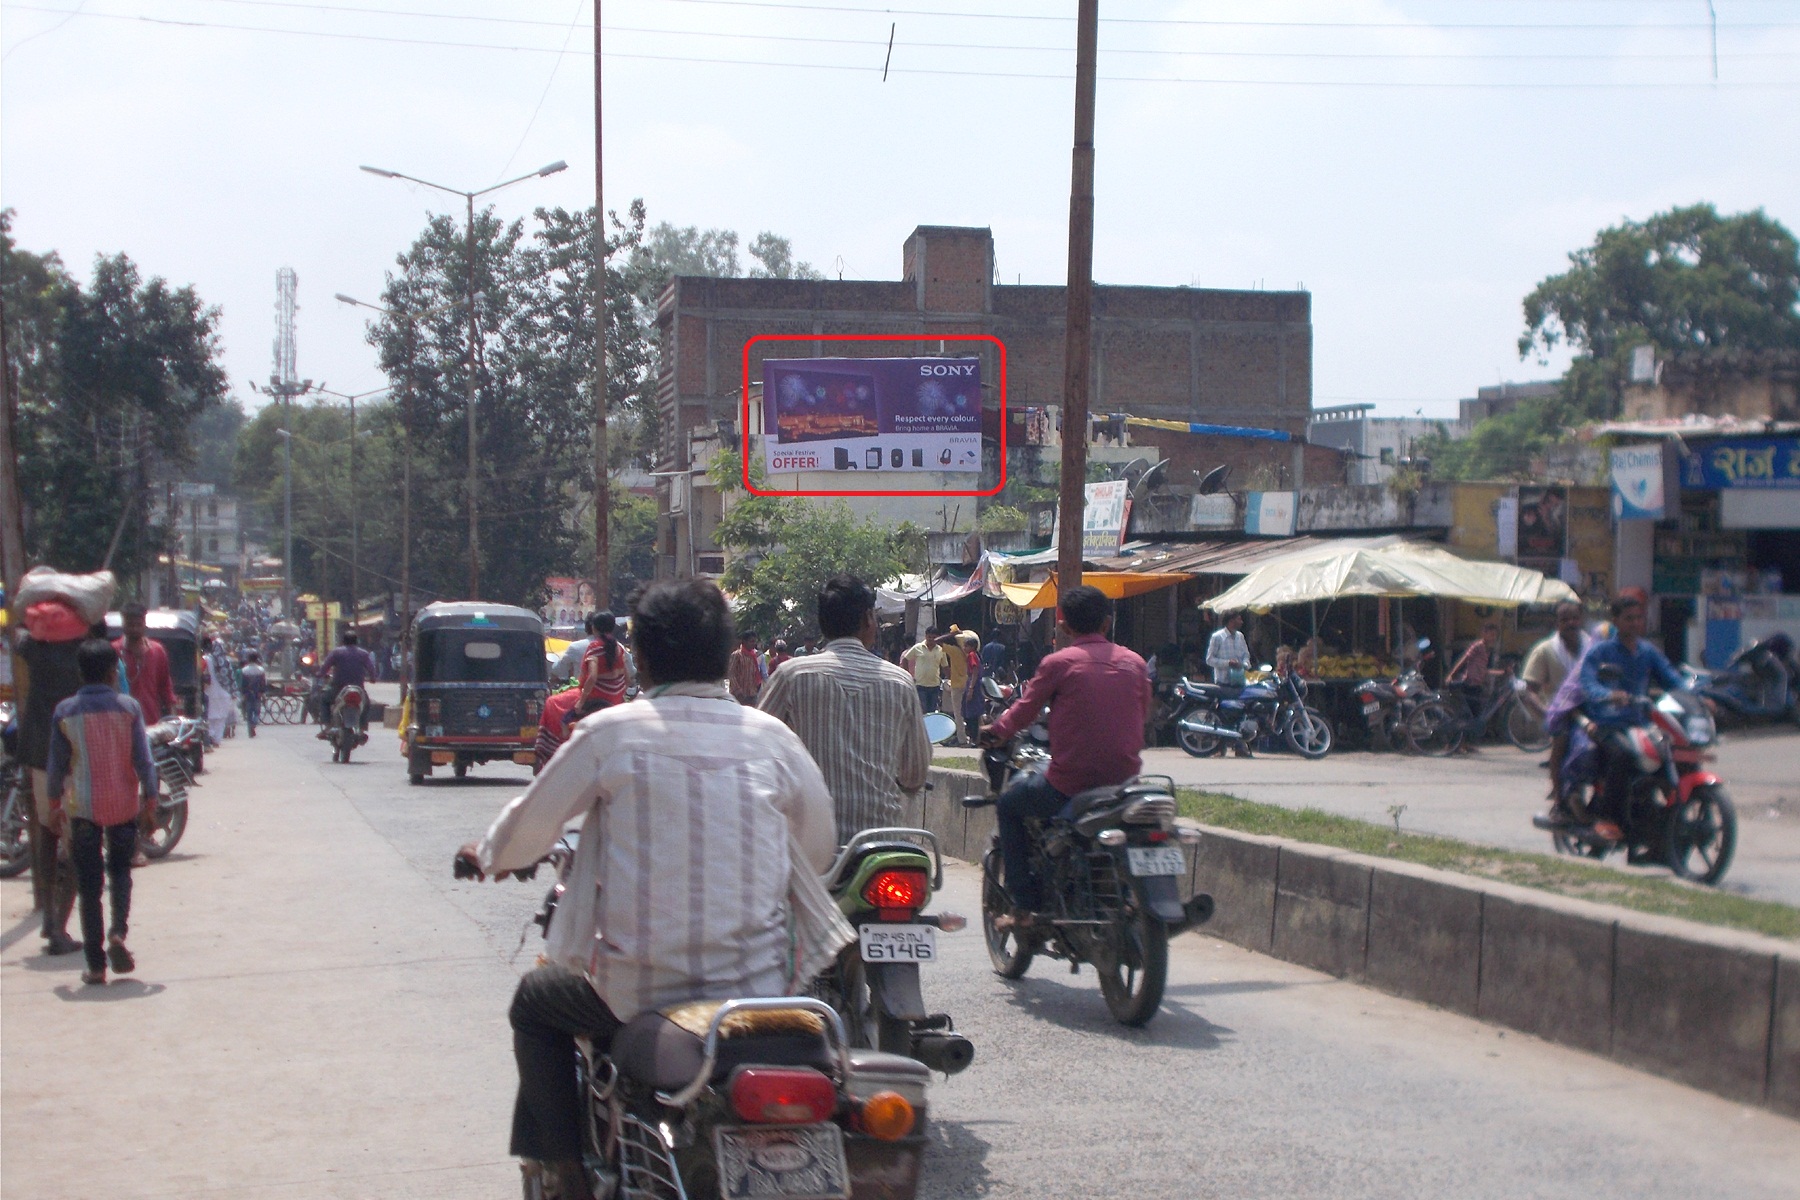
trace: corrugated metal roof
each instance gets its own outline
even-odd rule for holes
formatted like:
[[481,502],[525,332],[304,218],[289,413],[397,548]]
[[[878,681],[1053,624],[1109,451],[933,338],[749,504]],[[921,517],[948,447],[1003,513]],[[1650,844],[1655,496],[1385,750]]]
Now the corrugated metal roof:
[[1387,534],[1374,536],[1337,538],[1306,535],[1291,538],[1181,543],[1148,543],[1127,548],[1131,553],[1117,557],[1091,560],[1097,569],[1111,571],[1156,572],[1188,572],[1196,574],[1243,575],[1271,561],[1314,551],[1381,547],[1409,540],[1405,535]]

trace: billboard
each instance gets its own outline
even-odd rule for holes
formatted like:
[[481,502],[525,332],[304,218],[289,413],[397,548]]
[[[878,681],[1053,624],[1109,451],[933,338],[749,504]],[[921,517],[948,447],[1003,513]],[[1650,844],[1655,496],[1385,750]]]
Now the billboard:
[[800,472],[980,472],[982,419],[980,359],[973,357],[867,358],[771,359],[763,361],[764,466],[771,475]]
[[1677,488],[1669,486],[1672,461],[1665,453],[1665,445],[1660,443],[1617,447],[1610,450],[1613,514],[1619,520],[1660,520],[1670,515],[1670,501]]
[[1682,464],[1682,487],[1694,489],[1723,490],[1749,488],[1772,489],[1800,488],[1800,438],[1751,437],[1689,442],[1690,448]]

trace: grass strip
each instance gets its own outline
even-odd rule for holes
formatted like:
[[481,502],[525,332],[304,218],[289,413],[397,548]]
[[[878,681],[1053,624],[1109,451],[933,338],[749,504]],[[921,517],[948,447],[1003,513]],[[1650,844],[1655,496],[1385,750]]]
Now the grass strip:
[[1372,856],[1390,858],[1641,911],[1789,939],[1800,939],[1800,909],[1776,902],[1751,899],[1666,877],[1625,872],[1564,857],[1504,850],[1442,837],[1409,833],[1311,808],[1295,810],[1218,793],[1182,788],[1177,790],[1181,814],[1202,822],[1247,833],[1281,837],[1340,848]]
[[981,769],[979,758],[974,756],[952,755],[938,755],[933,758],[933,766],[939,768],[969,771],[979,773]]

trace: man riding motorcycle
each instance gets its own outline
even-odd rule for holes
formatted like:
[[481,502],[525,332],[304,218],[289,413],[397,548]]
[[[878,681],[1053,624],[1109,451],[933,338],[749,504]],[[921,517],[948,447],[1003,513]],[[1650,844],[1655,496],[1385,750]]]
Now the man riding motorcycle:
[[[1600,823],[1609,827],[1624,814],[1625,791],[1632,777],[1634,752],[1625,737],[1625,731],[1642,720],[1634,700],[1647,696],[1652,681],[1671,691],[1683,687],[1683,681],[1660,650],[1642,639],[1647,625],[1645,606],[1636,596],[1622,596],[1611,605],[1615,634],[1592,645],[1578,666],[1582,711],[1594,725],[1593,737],[1601,752],[1601,778],[1605,812],[1612,820]],[[1602,682],[1601,671],[1607,669],[1608,680]],[[1600,830],[1610,836],[1613,828]]]
[[[358,636],[353,628],[342,633],[342,644],[331,652],[320,665],[318,675],[328,681],[323,701],[323,711],[326,721],[316,736],[321,741],[329,737],[329,723],[338,695],[345,687],[354,685],[366,689],[368,682],[378,676],[378,668],[372,655],[358,645]],[[359,731],[366,730],[369,706],[364,703],[359,720]]]
[[1067,646],[1042,660],[1020,699],[981,733],[983,747],[1001,747],[1049,706],[1050,765],[1045,775],[1028,774],[1015,781],[995,802],[1007,891],[1016,909],[1008,926],[1029,924],[1041,904],[1040,881],[1031,875],[1027,818],[1054,816],[1076,792],[1123,782],[1139,774],[1151,688],[1145,661],[1132,651],[1107,640],[1113,614],[1112,601],[1095,587],[1085,585],[1069,588],[1059,600],[1060,631],[1070,639]]
[[789,976],[790,930],[804,938],[790,896],[809,886],[818,905],[831,907],[816,879],[831,863],[835,845],[831,801],[823,778],[797,737],[775,718],[735,702],[723,682],[733,638],[727,601],[710,582],[652,584],[636,604],[631,631],[644,693],[638,702],[607,708],[584,720],[523,795],[508,804],[483,839],[458,851],[462,870],[496,877],[532,866],[553,847],[568,821],[585,816],[576,856],[546,939],[547,963],[522,977],[510,1009],[519,1079],[510,1152],[542,1162],[565,1200],[590,1196],[581,1168],[583,1104],[577,1085],[575,1036],[590,1037],[603,1052],[622,1024],[641,1012],[692,999],[795,994],[807,981]]
[[861,830],[899,825],[902,820],[902,792],[916,792],[928,782],[932,751],[911,674],[871,652],[878,636],[874,591],[856,576],[834,575],[819,593],[817,615],[826,643],[818,653],[786,662],[782,670],[773,673],[759,696],[759,708],[790,726],[817,762],[835,801],[837,840],[845,845]]

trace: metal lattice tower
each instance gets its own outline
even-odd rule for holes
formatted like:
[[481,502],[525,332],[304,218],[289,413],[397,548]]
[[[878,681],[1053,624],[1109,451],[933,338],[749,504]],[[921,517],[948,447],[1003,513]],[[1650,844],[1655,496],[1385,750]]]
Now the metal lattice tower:
[[274,345],[273,382],[277,387],[297,383],[296,352],[297,273],[290,267],[284,267],[277,271],[276,335]]

